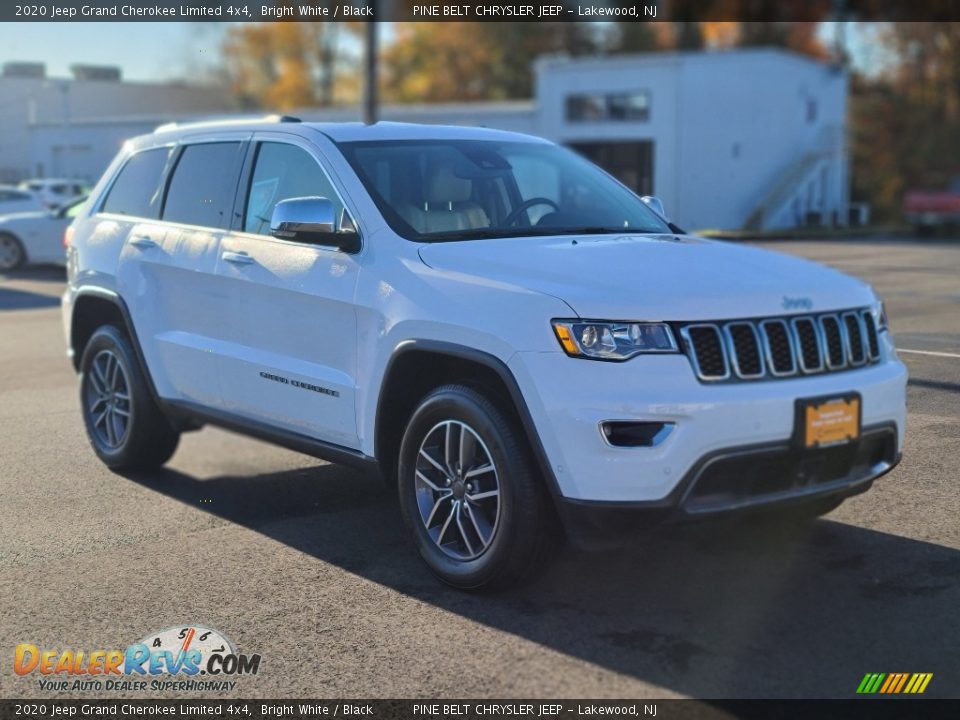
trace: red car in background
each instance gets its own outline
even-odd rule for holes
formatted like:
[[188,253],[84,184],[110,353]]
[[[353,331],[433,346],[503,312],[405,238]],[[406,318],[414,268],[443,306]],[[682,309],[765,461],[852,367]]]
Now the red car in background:
[[936,228],[948,225],[960,223],[960,177],[956,177],[952,182],[949,189],[940,191],[911,191],[906,194],[904,201],[904,212],[906,220],[915,227],[920,234],[927,234]]

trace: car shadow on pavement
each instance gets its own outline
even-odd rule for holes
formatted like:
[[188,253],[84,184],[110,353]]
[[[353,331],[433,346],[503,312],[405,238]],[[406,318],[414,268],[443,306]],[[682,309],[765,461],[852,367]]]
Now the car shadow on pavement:
[[16,289],[0,287],[0,311],[39,309],[53,307],[60,304],[60,297]]
[[63,283],[66,278],[66,267],[55,265],[36,265],[5,272],[0,272],[0,282],[8,280],[21,280],[39,282],[44,282]]
[[496,629],[522,637],[553,650],[678,693],[698,697],[851,697],[866,672],[932,672],[944,681],[930,684],[928,697],[956,692],[960,558],[957,550],[825,519],[806,526],[746,520],[666,528],[620,551],[586,555],[564,547],[544,575],[524,587],[493,595],[471,595],[446,588],[431,576],[407,540],[396,502],[378,481],[332,466],[322,466],[259,476],[198,479],[172,469],[132,478],[143,486],[222,517],[359,576]]

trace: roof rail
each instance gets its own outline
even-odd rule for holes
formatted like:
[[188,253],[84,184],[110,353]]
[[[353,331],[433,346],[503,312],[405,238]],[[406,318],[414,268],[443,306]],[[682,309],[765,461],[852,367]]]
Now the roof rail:
[[267,123],[271,122],[284,123],[298,123],[303,121],[300,118],[288,115],[271,114],[260,117],[251,117],[218,119],[214,118],[190,122],[181,123],[176,121],[159,125],[154,129],[154,133],[167,132],[175,129],[227,125],[247,124],[253,122],[260,122]]

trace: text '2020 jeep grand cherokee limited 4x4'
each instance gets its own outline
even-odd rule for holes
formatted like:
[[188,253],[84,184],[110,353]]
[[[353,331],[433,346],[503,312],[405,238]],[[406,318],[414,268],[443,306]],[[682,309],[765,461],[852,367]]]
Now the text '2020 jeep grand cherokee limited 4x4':
[[91,444],[104,463],[117,470],[160,466],[173,454],[181,431],[213,423],[380,474],[398,489],[401,510],[421,556],[440,578],[461,588],[500,587],[531,573],[557,538],[556,522],[582,544],[597,544],[649,523],[650,510],[681,517],[790,504],[813,515],[864,489],[898,462],[904,437],[906,370],[895,354],[879,299],[865,283],[803,260],[685,235],[665,219],[657,201],[639,198],[604,172],[567,150],[537,138],[492,130],[396,124],[314,124],[282,119],[169,127],[127,143],[71,228],[68,253],[69,285],[63,304],[68,343],[81,377],[82,412]]

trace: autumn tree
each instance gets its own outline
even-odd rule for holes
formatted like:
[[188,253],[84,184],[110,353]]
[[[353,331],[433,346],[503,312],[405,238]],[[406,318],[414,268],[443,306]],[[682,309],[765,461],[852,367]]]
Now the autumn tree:
[[242,107],[284,110],[309,106],[331,106],[338,98],[337,87],[344,79],[352,91],[356,92],[355,70],[343,49],[342,36],[355,33],[358,23],[318,22],[301,23],[279,22],[275,23],[248,23],[232,25],[228,28],[223,46],[224,72]]
[[892,220],[901,219],[903,194],[910,189],[942,189],[960,174],[960,23],[911,22],[877,24],[870,39],[882,49],[885,60],[881,68],[855,78],[851,102],[854,197],[873,202],[876,216]]
[[532,97],[533,92],[533,63],[538,56],[560,53],[578,55],[594,52],[598,47],[596,27],[585,23],[523,23],[446,22],[442,23],[405,23],[396,27],[396,38],[385,50],[383,60],[385,92],[389,99],[401,102],[491,100]]

